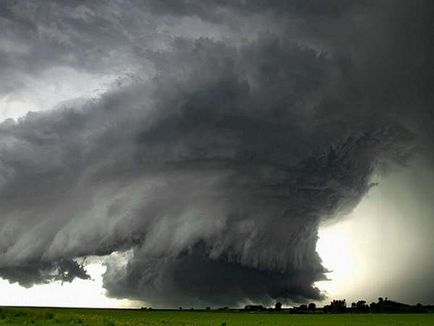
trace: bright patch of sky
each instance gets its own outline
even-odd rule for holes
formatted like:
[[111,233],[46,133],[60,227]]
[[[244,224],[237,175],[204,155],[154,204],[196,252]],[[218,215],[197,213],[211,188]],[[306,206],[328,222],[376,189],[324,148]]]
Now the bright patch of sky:
[[103,259],[94,259],[88,260],[90,261],[85,268],[91,279],[88,280],[74,279],[71,283],[58,281],[47,284],[35,285],[30,288],[24,288],[16,283],[12,284],[5,280],[0,278],[0,305],[5,306],[45,306],[68,307],[78,307],[131,308],[144,306],[142,302],[125,299],[120,299],[110,298],[106,296],[106,292],[103,287],[103,280],[102,276],[106,269],[102,262]]
[[[317,249],[325,267],[331,271],[328,275],[329,281],[316,282],[316,286],[328,294],[330,300],[346,298],[348,303],[362,299],[375,302],[379,296],[411,303],[423,302],[424,297],[420,292],[420,284],[421,273],[427,269],[427,265],[434,267],[431,251],[423,248],[434,248],[434,226],[431,219],[434,208],[434,195],[431,188],[434,183],[434,174],[421,162],[416,162],[408,169],[400,169],[379,180],[380,184],[372,189],[350,215],[334,224],[325,225],[320,228]],[[414,293],[408,294],[408,288],[415,288]],[[404,293],[401,289],[407,289]]]
[[45,71],[37,76],[27,75],[23,75],[20,81],[20,85],[11,91],[0,95],[0,121],[10,118],[18,118],[25,115],[28,111],[38,111],[51,109],[62,102],[78,98],[83,99],[89,99],[97,97],[109,89],[116,81],[119,77],[115,75],[98,75],[92,74],[66,67],[56,67]]

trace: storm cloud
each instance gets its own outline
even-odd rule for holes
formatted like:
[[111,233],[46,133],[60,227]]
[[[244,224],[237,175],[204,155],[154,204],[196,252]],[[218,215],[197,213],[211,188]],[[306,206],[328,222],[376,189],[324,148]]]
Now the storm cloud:
[[[385,172],[391,164],[403,165],[416,153],[432,160],[433,124],[432,104],[433,6],[429,1],[401,2],[248,1],[71,1],[59,2],[5,1],[2,5],[2,42],[0,69],[13,81],[28,75],[35,78],[48,67],[64,67],[93,74],[119,74],[119,81],[97,99],[60,104],[56,109],[29,113],[20,119],[4,121],[0,126],[0,276],[26,286],[56,280],[69,281],[76,277],[89,278],[77,258],[123,252],[128,261],[123,265],[108,259],[103,283],[110,296],[139,299],[159,306],[208,304],[233,305],[248,301],[268,303],[277,299],[292,303],[320,299],[323,295],[314,285],[326,272],[315,249],[320,222],[350,212],[372,186],[371,174]],[[4,94],[20,87],[18,82],[0,89]]]

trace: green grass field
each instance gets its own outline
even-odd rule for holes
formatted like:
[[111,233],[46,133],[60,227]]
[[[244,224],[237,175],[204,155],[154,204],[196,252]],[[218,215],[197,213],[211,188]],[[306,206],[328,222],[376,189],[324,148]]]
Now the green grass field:
[[49,308],[0,308],[0,325],[104,325],[108,326],[119,325],[204,325],[228,326],[237,325],[243,326],[260,325],[278,326],[283,325],[325,325],[329,326],[338,325],[359,326],[357,325],[372,326],[382,325],[393,326],[411,326],[434,325],[434,314],[351,314],[333,315],[329,314],[303,315],[291,315],[287,313],[257,313],[235,312],[205,311],[141,311],[97,309],[71,309]]

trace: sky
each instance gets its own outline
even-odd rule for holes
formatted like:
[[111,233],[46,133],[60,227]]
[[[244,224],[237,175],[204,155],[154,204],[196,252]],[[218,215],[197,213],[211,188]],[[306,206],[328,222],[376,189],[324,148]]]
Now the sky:
[[335,298],[375,300],[380,296],[411,303],[433,303],[434,231],[434,169],[433,58],[433,3],[429,1],[303,1],[299,0],[241,1],[168,1],[140,0],[4,1],[0,5],[0,305],[27,305],[117,307],[239,306],[250,303],[293,305],[312,301],[323,303]]

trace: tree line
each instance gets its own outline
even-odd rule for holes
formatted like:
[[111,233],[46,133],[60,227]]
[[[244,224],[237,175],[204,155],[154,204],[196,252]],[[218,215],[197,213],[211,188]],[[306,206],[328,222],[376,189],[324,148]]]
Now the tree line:
[[327,305],[321,308],[318,308],[315,303],[305,304],[295,307],[283,309],[281,303],[277,302],[273,308],[268,308],[261,305],[246,305],[243,310],[251,312],[256,311],[287,311],[290,313],[297,313],[301,314],[306,313],[422,313],[432,311],[433,306],[425,306],[419,303],[415,305],[410,305],[390,300],[386,297],[384,300],[381,296],[377,302],[373,302],[369,304],[364,300],[360,300],[356,302],[352,302],[348,307],[345,299],[332,301]]
[[[268,307],[261,305],[246,305],[243,309],[226,307],[216,308],[207,307],[204,309],[196,309],[199,310],[204,310],[208,311],[212,310],[225,311],[250,312],[285,312],[293,314],[304,314],[327,313],[333,314],[344,313],[422,313],[429,312],[434,313],[434,305],[423,305],[419,303],[415,305],[411,305],[402,303],[385,298],[379,297],[377,302],[372,302],[369,304],[364,300],[360,300],[347,305],[346,299],[338,300],[333,300],[328,304],[322,307],[317,307],[315,303],[303,304],[295,307],[287,308],[283,308],[282,302],[276,302],[274,307]],[[196,310],[193,307],[187,308],[179,307],[178,310]],[[140,310],[144,311],[149,310],[154,310],[150,307],[142,307]]]

